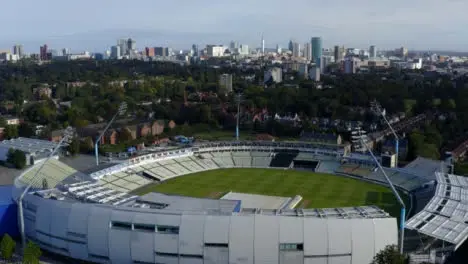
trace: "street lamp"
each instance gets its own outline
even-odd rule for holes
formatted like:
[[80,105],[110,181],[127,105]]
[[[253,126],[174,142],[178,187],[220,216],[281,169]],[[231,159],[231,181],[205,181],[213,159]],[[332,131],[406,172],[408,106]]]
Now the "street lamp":
[[123,115],[127,110],[127,104],[126,102],[122,102],[119,107],[117,113],[114,115],[105,128],[101,133],[96,140],[95,145],[95,151],[96,165],[99,165],[99,160],[98,147],[99,143],[107,130],[117,117]]
[[240,106],[242,99],[241,100],[242,95],[243,94],[239,93],[237,95],[237,112],[236,129],[236,140],[239,141],[239,127],[240,111]]
[[371,108],[375,113],[380,114],[390,129],[395,138],[395,143],[396,161],[396,163],[398,167],[399,151],[399,138],[396,132],[391,125],[387,119],[381,106],[378,102],[374,100],[374,101],[371,102]]
[[35,173],[31,180],[31,181],[23,191],[20,196],[18,200],[19,211],[20,221],[20,231],[23,249],[24,249],[26,241],[24,227],[23,200],[25,195],[31,188],[35,184],[39,183],[40,180],[39,177],[37,178],[38,175],[45,165],[54,155],[57,151],[61,147],[67,144],[70,144],[72,138],[75,132],[72,127],[68,127],[64,132],[61,139],[52,151],[47,158],[41,165]]
[[362,136],[361,135],[361,131],[359,128],[359,134],[361,142],[365,147],[380,170],[383,174],[397,200],[401,206],[400,225],[400,253],[403,253],[404,237],[404,233],[406,213],[406,206],[404,202],[400,196],[398,192],[389,178],[382,166],[369,147]]

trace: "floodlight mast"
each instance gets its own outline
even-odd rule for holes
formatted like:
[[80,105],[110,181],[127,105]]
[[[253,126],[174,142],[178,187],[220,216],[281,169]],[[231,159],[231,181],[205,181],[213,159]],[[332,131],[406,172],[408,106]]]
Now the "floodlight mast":
[[388,126],[395,138],[395,148],[397,165],[398,167],[399,153],[399,138],[396,132],[391,125],[385,115],[381,106],[377,101],[373,101],[372,103],[371,101],[371,108],[376,112],[380,114]]
[[237,96],[237,111],[236,128],[236,140],[239,141],[239,127],[240,111],[241,98],[242,94],[240,93],[238,93]]
[[384,176],[397,200],[401,206],[400,223],[400,253],[403,253],[404,239],[404,232],[406,216],[406,206],[404,202],[400,196],[398,192],[391,181],[380,163],[367,144],[364,140],[361,133],[361,132],[360,128],[358,131],[359,133],[361,144],[363,144],[380,170]]
[[123,115],[127,110],[127,104],[126,102],[122,102],[119,107],[117,112],[112,118],[104,129],[101,133],[97,138],[95,144],[95,153],[96,165],[99,165],[99,159],[98,146],[101,140],[105,133],[109,128],[112,123],[114,122],[117,117]]
[[23,200],[25,195],[31,188],[34,184],[38,182],[36,178],[39,173],[43,168],[47,162],[51,159],[60,147],[65,143],[69,144],[74,133],[74,129],[72,127],[68,127],[64,132],[62,138],[46,159],[35,173],[31,181],[26,187],[21,194],[18,200],[18,208],[20,219],[20,231],[22,246],[23,250],[24,250],[26,243],[25,230],[24,219]]

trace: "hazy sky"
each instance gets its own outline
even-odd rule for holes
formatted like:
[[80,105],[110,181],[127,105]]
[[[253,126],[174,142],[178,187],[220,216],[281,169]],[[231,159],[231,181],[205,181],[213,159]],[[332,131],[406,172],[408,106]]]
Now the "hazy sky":
[[200,0],[121,0],[1,0],[2,13],[0,23],[3,27],[0,48],[9,48],[16,42],[24,44],[26,51],[37,51],[40,44],[46,43],[53,48],[69,47],[76,51],[80,50],[101,51],[115,44],[117,38],[130,37],[136,39],[138,48],[145,46],[169,45],[178,48],[188,48],[192,43],[203,44],[228,44],[231,39],[255,47],[259,46],[261,33],[264,33],[267,47],[275,47],[277,43],[284,47],[291,38],[301,43],[308,41],[313,36],[322,36],[326,48],[337,44],[353,47],[367,47],[372,44],[382,48],[393,48],[405,46],[411,49],[446,49],[463,51],[468,49],[468,17],[466,13],[468,6],[468,0],[289,0],[238,0],[234,1],[222,0],[218,1]]

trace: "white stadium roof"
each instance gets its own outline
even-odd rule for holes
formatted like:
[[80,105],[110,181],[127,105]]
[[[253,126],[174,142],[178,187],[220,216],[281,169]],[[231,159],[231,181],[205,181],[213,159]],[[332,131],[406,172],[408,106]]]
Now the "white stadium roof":
[[468,237],[468,178],[454,175],[436,172],[435,174],[438,182],[435,195],[422,211],[411,218],[406,224],[406,228],[414,230],[424,234],[454,244],[457,249]]

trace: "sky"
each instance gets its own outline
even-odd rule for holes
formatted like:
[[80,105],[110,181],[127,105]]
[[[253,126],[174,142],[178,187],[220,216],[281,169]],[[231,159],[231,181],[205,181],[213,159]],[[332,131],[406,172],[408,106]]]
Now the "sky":
[[324,48],[342,44],[347,47],[364,48],[375,45],[380,49],[392,49],[403,46],[419,50],[445,50],[468,51],[468,36],[467,32],[468,18],[465,13],[468,8],[468,0],[310,0],[238,0],[234,1],[188,0],[31,0],[1,0],[2,12],[0,23],[3,27],[0,39],[0,49],[9,49],[16,43],[23,44],[27,52],[38,52],[39,45],[46,44],[52,48],[70,48],[74,51],[103,51],[116,43],[117,38],[134,38],[139,49],[148,46],[169,46],[178,49],[187,49],[194,43],[201,45],[210,44],[227,44],[232,40],[254,47],[259,47],[263,32],[267,48],[273,48],[278,44],[285,48],[290,39],[302,43],[309,41],[312,36],[322,36]]

